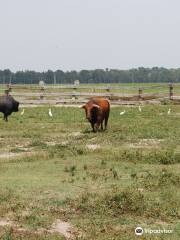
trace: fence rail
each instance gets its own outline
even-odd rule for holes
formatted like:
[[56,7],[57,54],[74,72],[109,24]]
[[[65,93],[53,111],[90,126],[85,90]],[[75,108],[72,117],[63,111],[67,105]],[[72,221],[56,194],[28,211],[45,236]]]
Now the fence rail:
[[30,104],[36,103],[44,104],[47,102],[49,103],[50,101],[56,104],[61,103],[74,103],[83,102],[90,98],[95,96],[99,96],[108,98],[114,102],[121,104],[123,100],[124,101],[136,101],[155,100],[165,98],[169,98],[170,101],[176,98],[175,93],[177,96],[180,91],[180,84],[161,84],[149,86],[99,86],[90,84],[85,86],[77,85],[48,85],[44,86],[34,85],[0,85],[0,90],[6,94],[10,94],[18,99],[22,102],[26,103],[30,102]]
[[[140,86],[140,83],[139,86],[132,86],[134,85],[128,86],[122,86],[124,85],[116,86],[110,85],[102,86],[98,86],[98,84],[87,84],[83,85],[65,84],[61,84],[63,85],[58,84],[56,85],[48,84],[44,86],[45,89],[85,89],[89,89],[106,90],[106,91],[113,90],[127,90],[132,89],[137,90],[140,88],[143,90],[153,89],[164,88],[168,87],[171,85],[173,85],[175,87],[180,87],[180,83],[177,83],[173,84],[152,84],[152,86]],[[39,89],[43,87],[35,84],[16,84],[12,85],[6,84],[1,84],[1,86],[4,90],[9,86],[13,87],[13,89]]]

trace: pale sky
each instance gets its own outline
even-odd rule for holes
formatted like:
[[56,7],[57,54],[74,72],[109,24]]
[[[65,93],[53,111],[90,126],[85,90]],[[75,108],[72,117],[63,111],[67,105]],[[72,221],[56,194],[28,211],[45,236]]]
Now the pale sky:
[[49,69],[73,70],[107,68],[128,69],[142,66],[145,67],[153,67],[153,66],[173,68],[180,67],[180,0],[0,0],[0,69],[10,68],[12,71],[23,70],[29,70],[44,71]]

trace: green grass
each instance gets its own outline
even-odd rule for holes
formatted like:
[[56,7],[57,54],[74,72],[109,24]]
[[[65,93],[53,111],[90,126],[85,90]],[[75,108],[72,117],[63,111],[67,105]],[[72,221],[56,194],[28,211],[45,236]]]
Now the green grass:
[[[56,219],[70,222],[83,235],[78,239],[137,239],[133,230],[139,225],[145,228],[158,229],[156,228],[175,229],[172,235],[155,235],[145,234],[142,239],[180,239],[180,200],[180,193],[179,189],[180,181],[179,173],[180,167],[180,106],[171,106],[172,114],[167,115],[169,106],[149,106],[142,107],[142,113],[139,112],[137,107],[126,107],[126,114],[120,117],[119,113],[124,107],[111,108],[108,131],[93,133],[90,128],[90,124],[86,122],[83,109],[52,107],[53,118],[48,117],[48,107],[26,108],[23,117],[18,112],[11,115],[7,124],[2,119],[0,122],[0,218],[9,219],[20,226],[25,228],[27,232],[19,232],[9,227],[0,227],[0,238],[5,239],[44,239],[63,239],[63,237],[56,234],[42,233],[37,235],[36,230],[40,228],[48,229]],[[89,149],[88,145],[97,145],[96,150]],[[10,157],[6,157],[6,153],[11,153]]]

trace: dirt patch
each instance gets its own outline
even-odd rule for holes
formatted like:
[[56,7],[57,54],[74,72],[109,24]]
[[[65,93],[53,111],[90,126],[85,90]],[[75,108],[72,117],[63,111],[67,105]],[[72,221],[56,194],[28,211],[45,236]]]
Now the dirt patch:
[[68,145],[69,141],[62,141],[60,144],[64,146]]
[[[75,237],[80,235],[73,227],[70,223],[63,221],[62,221],[59,219],[57,219],[52,225],[49,229],[41,228],[36,229],[38,230],[33,231],[34,234],[51,233],[49,234],[57,233],[65,237],[65,239],[70,240],[71,238],[71,240],[75,239]],[[0,226],[2,227],[9,226],[13,227],[14,230],[18,232],[29,232],[29,230],[25,228],[21,227],[20,227],[11,221],[4,219],[0,219]],[[32,233],[32,230],[31,231]]]
[[122,96],[111,96],[108,98],[112,101],[116,100],[117,102],[117,100],[120,101],[120,100],[123,101],[142,101],[153,100],[159,98],[159,96],[158,96],[154,94],[155,95],[134,95],[124,96],[126,95]]
[[28,157],[31,156],[35,154],[35,152],[28,152],[27,151],[23,152],[16,153],[10,152],[4,152],[0,153],[0,159],[3,158],[9,158],[22,157],[26,157],[24,156]]
[[62,235],[67,239],[74,239],[73,234],[73,230],[74,232],[73,228],[70,223],[62,221],[58,219],[57,219],[55,223],[53,223],[51,229],[47,232],[54,233],[58,233]]
[[1,227],[6,226],[12,226],[12,222],[8,220],[2,219],[0,219],[0,226],[3,226]]
[[59,144],[64,146],[68,145],[69,142],[67,141],[63,141],[61,142],[44,142],[49,146],[54,146]]
[[133,143],[129,144],[129,147],[132,148],[159,148],[159,146],[163,141],[163,139],[141,139],[139,142],[135,143]]
[[71,132],[73,133],[69,134],[69,136],[78,137],[78,136],[82,136],[83,134],[80,132]]
[[93,150],[100,149],[100,145],[96,144],[89,144],[85,146],[90,150]]
[[48,145],[46,146],[54,146],[58,143],[54,142],[46,142],[44,143]]

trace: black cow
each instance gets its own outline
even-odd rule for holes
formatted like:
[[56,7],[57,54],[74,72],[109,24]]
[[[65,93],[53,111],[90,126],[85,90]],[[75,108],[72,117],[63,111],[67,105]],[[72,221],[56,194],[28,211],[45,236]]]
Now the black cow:
[[11,95],[6,95],[4,96],[0,96],[0,113],[1,111],[4,115],[4,120],[7,121],[8,121],[8,116],[11,115],[12,112],[17,112],[19,109],[18,110],[19,104],[20,103],[15,100],[14,99]]

